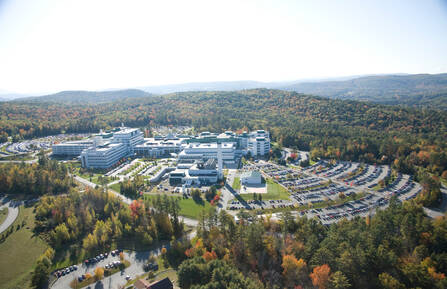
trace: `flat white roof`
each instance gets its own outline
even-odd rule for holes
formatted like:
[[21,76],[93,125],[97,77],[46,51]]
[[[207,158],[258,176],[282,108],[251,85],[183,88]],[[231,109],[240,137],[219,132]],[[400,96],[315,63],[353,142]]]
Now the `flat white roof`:
[[69,141],[61,143],[55,144],[53,145],[58,146],[65,146],[82,145],[93,145],[93,140],[79,140],[75,141]]
[[135,146],[138,147],[161,147],[180,146],[182,141],[183,140],[160,140],[152,138],[145,138],[143,143]]
[[107,151],[113,148],[114,147],[120,146],[124,144],[118,143],[109,143],[107,144],[106,144],[102,146],[96,148],[96,151],[100,151],[99,152],[103,151]]
[[[188,147],[189,148],[204,148],[202,149],[211,148],[217,149],[217,143],[190,143]],[[231,143],[222,143],[221,146],[223,148],[233,148],[234,146],[234,144],[230,142]]]
[[119,131],[115,132],[114,131],[114,135],[117,135],[126,134],[136,131],[140,131],[139,128],[124,128]]

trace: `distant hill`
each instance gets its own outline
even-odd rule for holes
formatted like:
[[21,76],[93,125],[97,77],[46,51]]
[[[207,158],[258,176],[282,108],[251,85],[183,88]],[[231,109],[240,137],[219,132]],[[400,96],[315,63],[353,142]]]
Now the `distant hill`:
[[132,98],[152,96],[147,92],[141,90],[135,89],[127,89],[125,90],[103,91],[64,91],[54,94],[35,97],[20,98],[14,101],[27,102],[48,102],[71,103],[81,104],[85,103],[94,104],[111,102],[127,98]]
[[[129,98],[142,97],[180,92],[205,91],[234,91],[261,88],[286,90],[332,98],[367,101],[391,105],[403,105],[421,108],[422,107],[447,110],[447,72],[446,74],[386,75],[355,76],[325,79],[300,80],[284,82],[237,81],[201,82],[141,87],[134,89],[95,91],[64,91],[54,94],[35,97],[23,97],[15,100],[18,101],[54,102],[75,103],[104,103]],[[12,96],[1,99],[4,95],[0,93],[0,101],[12,100]]]
[[14,93],[12,93],[0,91],[0,102],[5,101],[9,101],[15,99],[22,98],[30,96],[29,95]]
[[[272,87],[275,83],[267,83],[255,81],[223,81],[221,82],[200,82],[177,84],[163,85],[157,86],[141,87],[140,89],[153,94],[165,94],[177,92],[198,91],[228,91],[248,89]],[[288,85],[288,83],[279,84],[279,83],[275,85]]]
[[361,100],[394,105],[398,104],[419,107],[427,107],[447,110],[447,73],[443,74],[427,74],[405,75],[392,75],[370,76],[343,81],[312,82],[300,83],[279,87],[278,88],[302,93],[342,99]]
[[177,84],[173,84],[156,86],[139,87],[137,88],[154,94],[167,94],[177,92],[204,91],[234,91],[247,89],[264,88],[274,89],[276,88],[287,87],[299,83],[306,82],[335,81],[357,78],[359,76],[348,76],[344,77],[331,78],[319,79],[307,79],[290,81],[276,82],[264,82],[247,80],[243,81],[227,81],[205,82],[197,82]]

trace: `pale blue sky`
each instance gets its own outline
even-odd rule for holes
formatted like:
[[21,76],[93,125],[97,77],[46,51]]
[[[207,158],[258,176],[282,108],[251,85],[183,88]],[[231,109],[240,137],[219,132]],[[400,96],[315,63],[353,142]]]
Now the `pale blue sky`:
[[198,0],[120,1],[102,0],[0,0],[0,89],[14,92],[27,93],[54,92],[59,90],[120,88],[200,81],[254,80],[275,81],[382,73],[436,73],[447,72],[447,0],[401,0],[310,1]]

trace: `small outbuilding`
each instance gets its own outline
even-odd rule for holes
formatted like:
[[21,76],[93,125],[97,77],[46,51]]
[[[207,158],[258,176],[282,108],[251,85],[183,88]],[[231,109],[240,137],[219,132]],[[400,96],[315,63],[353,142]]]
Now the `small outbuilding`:
[[261,185],[262,183],[262,177],[260,172],[258,171],[249,171],[241,174],[240,180],[242,185],[250,186],[251,185]]

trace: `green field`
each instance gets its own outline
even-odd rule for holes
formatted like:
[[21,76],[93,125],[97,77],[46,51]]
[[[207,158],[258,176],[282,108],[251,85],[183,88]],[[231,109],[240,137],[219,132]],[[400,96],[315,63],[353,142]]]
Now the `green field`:
[[119,193],[120,191],[120,183],[116,183],[107,187],[109,187],[109,188]]
[[[30,288],[31,273],[38,257],[46,250],[47,246],[43,240],[35,236],[32,231],[34,227],[34,217],[33,208],[28,208],[20,207],[19,216],[13,225],[14,227],[14,231],[4,242],[0,243],[0,272],[1,288],[5,289],[20,288]],[[17,225],[22,224],[23,220],[26,224],[18,230],[16,230]]]
[[[81,177],[94,183],[100,185],[100,183],[98,180],[99,177],[104,175],[100,173],[88,172],[89,171],[81,173],[79,167],[75,167],[74,170],[74,174],[76,174]],[[113,180],[113,179],[109,177],[108,179],[108,183],[112,182]]]
[[239,190],[241,187],[240,179],[239,177],[235,177],[233,181],[233,182],[232,186],[234,190]]
[[75,169],[75,174],[76,174],[81,177],[92,182],[96,184],[99,184],[98,179],[98,177],[102,175],[103,174],[93,173],[91,174],[87,172],[81,173],[79,169]]
[[[175,198],[179,199],[180,213],[181,216],[183,216],[194,219],[198,219],[199,215],[201,211],[210,209],[212,206],[205,200],[204,200],[200,203],[195,202],[192,198],[186,199],[182,197],[172,196],[167,196],[170,198]],[[146,194],[144,197],[145,199],[149,199],[153,197],[155,195],[150,195]]]
[[[260,194],[258,195],[262,195],[262,200],[288,200],[290,195],[290,194],[287,189],[286,189],[282,186],[271,179],[267,179],[266,181],[267,185],[267,193]],[[244,200],[248,201],[249,200],[253,200],[253,194],[242,194],[240,195]]]
[[8,208],[6,207],[2,209],[0,209],[0,224],[2,224],[6,218],[8,214]]

